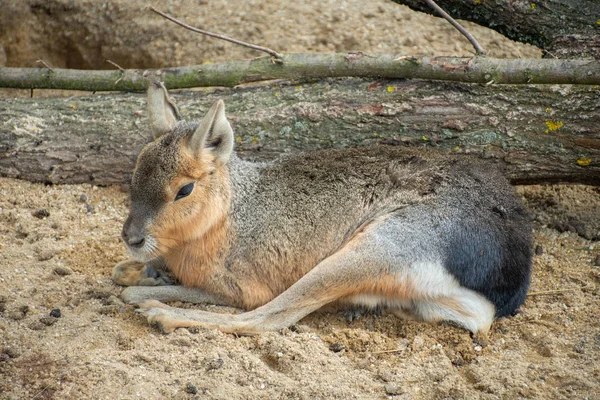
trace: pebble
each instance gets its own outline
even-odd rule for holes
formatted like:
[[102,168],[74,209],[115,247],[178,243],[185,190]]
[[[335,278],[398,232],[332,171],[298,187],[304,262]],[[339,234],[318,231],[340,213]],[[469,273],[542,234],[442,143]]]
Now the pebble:
[[94,213],[94,207],[92,205],[88,204],[86,204],[86,212],[92,214]]
[[50,216],[50,213],[45,209],[40,209],[32,213],[33,216],[39,219],[42,219]]
[[110,295],[106,301],[107,305],[113,305],[118,306],[120,307],[125,305],[123,301],[117,297],[113,295]]
[[594,262],[594,266],[600,266],[600,254],[599,254],[595,257]]
[[185,391],[190,394],[197,394],[198,392],[198,388],[194,385],[190,383],[189,382],[186,386]]
[[543,253],[543,247],[540,245],[536,245],[535,250],[535,254],[538,255],[542,255]]
[[207,366],[206,371],[215,370],[222,368],[224,361],[221,357],[211,360],[207,363]]
[[33,321],[28,325],[29,329],[34,330],[40,330],[44,329],[47,325],[46,325],[40,321]]
[[46,326],[50,326],[54,324],[58,319],[57,317],[49,316],[45,316],[40,318],[40,322]]
[[3,353],[7,354],[10,358],[17,358],[20,356],[20,352],[14,348],[10,347],[6,347],[3,349]]
[[385,382],[389,382],[393,380],[394,376],[390,372],[386,371],[380,371],[379,374],[379,378]]
[[481,335],[475,335],[472,340],[474,344],[479,346],[482,348],[488,347],[489,343],[488,339]]
[[340,352],[345,349],[345,345],[341,342],[338,342],[330,344],[329,349],[333,352],[337,353]]
[[396,395],[400,395],[404,393],[404,390],[401,388],[395,385],[394,385],[389,384],[384,386],[384,391],[385,389],[386,394],[394,396]]
[[299,333],[309,333],[313,330],[307,325],[301,324],[295,324],[289,327],[292,332]]
[[61,310],[57,308],[52,310],[51,309],[50,316],[56,318],[60,318],[61,316]]
[[120,311],[120,306],[116,305],[107,305],[100,307],[97,312],[101,315],[117,315]]
[[51,250],[44,250],[39,253],[37,257],[38,261],[45,261],[49,260],[55,256],[59,251],[55,250],[57,249],[53,249]]
[[23,320],[28,312],[29,312],[29,307],[25,305],[18,308],[7,313],[8,314],[7,316],[12,319],[16,321]]
[[82,193],[79,198],[79,201],[83,203],[86,203],[88,200],[88,196],[84,193]]
[[573,346],[573,349],[576,353],[583,354],[585,353],[585,347],[586,343],[585,340],[581,340]]
[[73,270],[67,267],[58,266],[53,269],[53,273],[59,276],[64,276],[71,275],[73,272]]

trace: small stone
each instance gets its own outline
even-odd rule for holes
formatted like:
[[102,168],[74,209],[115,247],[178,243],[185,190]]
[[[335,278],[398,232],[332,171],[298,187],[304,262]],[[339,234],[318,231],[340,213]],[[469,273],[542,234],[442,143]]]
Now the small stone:
[[31,215],[39,219],[47,218],[46,217],[50,216],[50,213],[45,209],[40,209],[36,211]]
[[386,383],[392,381],[394,377],[390,372],[386,371],[383,371],[379,372],[379,378]]
[[451,362],[454,366],[461,367],[466,363],[460,354],[451,360]]
[[593,264],[594,262],[594,266],[600,266],[600,254],[598,254],[595,258]]
[[581,340],[573,346],[573,349],[576,353],[583,354],[585,353],[585,347],[586,343],[585,340]]
[[83,203],[86,203],[88,200],[88,196],[84,193],[82,193],[79,197],[79,201]]
[[51,326],[52,325],[56,322],[58,318],[51,316],[46,316],[41,318],[40,317],[40,322],[47,326]]
[[395,385],[389,384],[384,386],[384,391],[385,389],[386,394],[393,396],[400,395],[404,393],[404,390]]
[[38,260],[41,261],[46,261],[52,259],[59,251],[55,249],[51,249],[53,250],[44,250],[39,253],[37,257]]
[[73,272],[73,270],[67,267],[58,266],[53,269],[53,273],[59,276],[64,276],[71,275]]
[[113,295],[111,295],[106,301],[107,305],[112,305],[121,307],[124,306],[124,302],[120,299],[117,297]]
[[86,204],[86,212],[92,214],[95,212],[93,206],[89,204]]
[[104,315],[116,315],[118,314],[120,310],[120,306],[116,305],[105,305],[107,306],[102,306],[98,311],[99,314]]
[[207,363],[207,367],[206,369],[207,371],[220,369],[223,365],[224,364],[224,360],[223,359],[219,357],[219,358],[211,360]]
[[540,245],[536,245],[535,250],[535,254],[538,255],[542,255],[543,253],[543,247]]
[[192,343],[187,338],[183,337],[177,337],[179,338],[174,338],[174,339],[170,341],[170,343],[176,346],[187,347],[191,347],[192,345]]
[[307,325],[299,324],[295,324],[291,326],[290,325],[290,330],[295,333],[309,333],[312,331],[310,327]]
[[28,312],[30,307],[26,306],[22,306],[18,308],[7,313],[7,316],[12,319],[16,321],[23,320]]
[[489,344],[489,342],[487,338],[481,335],[477,335],[473,337],[473,343],[483,348],[487,347]]
[[56,318],[60,318],[61,316],[61,310],[57,308],[52,310],[51,309],[50,316]]
[[20,356],[20,352],[14,348],[10,347],[6,347],[3,349],[3,353],[7,354],[10,358],[17,358]]
[[336,353],[340,352],[345,349],[345,345],[341,342],[338,342],[330,344],[329,348],[332,352]]
[[185,391],[190,394],[197,394],[198,392],[198,388],[194,385],[190,383],[189,382],[186,386]]
[[29,329],[34,330],[41,330],[45,328],[46,326],[45,324],[40,321],[34,321],[28,325]]

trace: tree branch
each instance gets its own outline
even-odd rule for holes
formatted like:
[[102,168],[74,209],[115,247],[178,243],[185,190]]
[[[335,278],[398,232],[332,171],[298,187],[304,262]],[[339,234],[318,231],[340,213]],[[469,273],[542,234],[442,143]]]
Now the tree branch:
[[392,55],[371,55],[359,53],[339,54],[284,54],[285,64],[273,64],[270,57],[254,59],[149,71],[137,70],[85,70],[33,68],[0,68],[0,87],[28,89],[61,89],[95,91],[138,91],[147,88],[146,76],[150,73],[157,75],[169,89],[214,86],[232,87],[246,83],[277,79],[285,79],[301,82],[332,77],[400,78],[455,81],[469,83],[519,84],[575,84],[600,85],[600,61],[590,60],[518,59],[509,60],[483,57],[469,58],[439,57],[412,57]]
[[281,55],[275,51],[269,48],[252,44],[228,37],[224,35],[220,34],[213,33],[208,31],[193,27],[165,13],[164,13],[149,5],[148,4],[147,8],[159,15],[187,29],[197,33],[216,38],[223,40],[246,47],[265,52],[269,54],[274,58],[275,62],[281,62]]
[[429,5],[432,8],[445,19],[454,27],[464,36],[468,39],[475,49],[477,55],[483,55],[486,53],[474,37],[461,25],[455,20],[432,0],[425,0]]

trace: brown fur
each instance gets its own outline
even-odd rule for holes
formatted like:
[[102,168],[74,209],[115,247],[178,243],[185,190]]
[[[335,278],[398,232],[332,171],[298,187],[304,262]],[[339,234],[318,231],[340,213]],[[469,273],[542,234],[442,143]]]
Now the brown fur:
[[[371,305],[379,303],[414,312],[427,321],[449,318],[473,331],[487,330],[494,316],[495,305],[477,291],[459,281],[462,265],[471,262],[473,249],[498,248],[483,237],[501,238],[519,236],[520,258],[525,260],[528,232],[521,207],[501,175],[469,161],[411,150],[384,147],[372,149],[335,150],[288,156],[269,164],[255,164],[238,160],[233,153],[233,133],[224,113],[224,104],[218,101],[198,124],[176,123],[175,110],[162,85],[151,85],[148,93],[153,131],[165,133],[141,152],[132,181],[132,209],[123,229],[123,237],[138,262],[162,261],[184,286],[168,288],[127,288],[122,298],[137,303],[150,322],[159,323],[166,332],[179,327],[203,325],[229,332],[245,333],[279,329],[328,304],[350,302]],[[224,315],[170,307],[160,303],[159,299],[209,302],[245,308],[248,312],[236,315]],[[112,275],[116,283],[131,284],[143,278],[143,270],[121,265]],[[491,270],[491,282],[501,289],[505,272]],[[484,269],[499,268],[493,259]],[[527,278],[528,265],[518,272]],[[445,268],[449,259],[456,271]],[[488,273],[475,265],[477,274]],[[506,228],[514,222],[519,229]]]

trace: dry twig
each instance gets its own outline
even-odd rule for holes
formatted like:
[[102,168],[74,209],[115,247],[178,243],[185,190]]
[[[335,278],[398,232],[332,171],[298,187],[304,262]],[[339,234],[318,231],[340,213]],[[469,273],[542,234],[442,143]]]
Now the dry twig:
[[477,55],[483,55],[486,53],[474,37],[462,26],[440,7],[432,0],[425,0],[426,3],[437,12],[452,25],[463,35],[469,40],[475,49]]
[[394,349],[378,351],[371,352],[371,354],[376,355],[381,354],[385,354],[399,352],[406,350],[406,348],[397,348],[399,349]]
[[571,288],[569,289],[559,289],[543,291],[534,292],[528,293],[528,297],[543,295],[547,295],[574,291],[579,289],[581,288]]
[[40,63],[49,70],[52,71],[54,70],[43,60],[40,59],[36,61],[36,63]]
[[166,14],[149,5],[148,4],[147,8],[161,16],[181,26],[194,32],[224,40],[236,44],[246,47],[265,52],[269,54],[273,57],[273,61],[278,63],[282,63],[282,56],[274,50],[264,47],[252,44],[228,37],[224,35],[214,33],[197,28],[193,27]]
[[106,62],[109,63],[114,66],[118,69],[123,72],[125,71],[121,66],[112,61],[107,59]]

